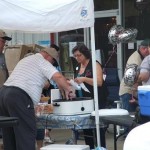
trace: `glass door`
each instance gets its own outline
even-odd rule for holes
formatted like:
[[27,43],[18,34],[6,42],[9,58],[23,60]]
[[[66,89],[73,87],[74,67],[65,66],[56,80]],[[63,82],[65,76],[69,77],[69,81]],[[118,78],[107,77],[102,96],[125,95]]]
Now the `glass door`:
[[101,57],[101,62],[104,67],[111,68],[117,68],[117,51],[115,46],[115,50],[113,46],[109,41],[108,36],[108,35],[110,28],[116,24],[116,16],[112,16],[114,17],[110,17],[96,18],[95,21],[95,45],[96,49],[100,49]]
[[[118,73],[120,80],[122,77],[123,72],[122,68],[123,64],[122,59],[122,46],[120,43],[115,46],[114,46],[110,43],[109,42],[108,35],[110,28],[116,24],[118,25],[120,24],[121,26],[121,20],[120,7],[119,8],[119,9],[108,10],[104,11],[96,11],[95,14],[95,47],[96,49],[100,49],[101,55],[101,62],[104,67],[106,66],[107,67],[116,68],[118,69]],[[86,37],[86,43],[88,46],[90,40],[90,37],[88,33],[88,28],[84,37]]]

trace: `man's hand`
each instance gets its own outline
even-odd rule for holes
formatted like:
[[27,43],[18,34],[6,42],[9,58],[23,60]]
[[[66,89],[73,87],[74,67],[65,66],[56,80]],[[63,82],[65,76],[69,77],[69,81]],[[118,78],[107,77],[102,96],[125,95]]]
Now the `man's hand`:
[[71,100],[71,99],[76,97],[75,91],[70,85],[70,89],[66,91],[65,90],[65,95],[67,100]]

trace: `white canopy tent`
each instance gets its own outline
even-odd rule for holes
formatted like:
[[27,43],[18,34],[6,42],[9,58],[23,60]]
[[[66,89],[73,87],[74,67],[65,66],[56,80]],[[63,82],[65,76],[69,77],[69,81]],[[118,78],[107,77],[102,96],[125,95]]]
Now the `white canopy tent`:
[[0,3],[0,8],[1,12],[0,17],[0,29],[13,31],[19,31],[37,33],[47,33],[45,32],[51,33],[70,30],[81,28],[85,28],[90,27],[91,38],[92,60],[93,68],[94,90],[94,94],[95,110],[96,114],[95,117],[96,121],[97,137],[97,142],[99,147],[100,145],[100,136],[99,125],[98,102],[97,85],[96,70],[96,66],[95,47],[94,24],[94,9],[93,0],[43,0],[45,1],[39,0],[1,0]]
[[56,32],[70,30],[81,28],[90,27],[94,25],[94,17],[92,0],[43,0],[45,1],[37,0],[2,0],[0,3],[1,14],[0,17],[0,25],[1,29],[16,30],[20,31],[33,32]]

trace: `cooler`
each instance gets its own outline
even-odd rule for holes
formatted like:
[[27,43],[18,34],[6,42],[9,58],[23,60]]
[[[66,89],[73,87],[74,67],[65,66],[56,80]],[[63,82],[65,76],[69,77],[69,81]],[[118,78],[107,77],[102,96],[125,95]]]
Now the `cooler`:
[[138,86],[138,100],[140,108],[140,110],[141,114],[146,116],[150,116],[150,85],[145,85],[147,86]]
[[87,145],[70,145],[56,144],[50,144],[52,145],[45,146],[39,149],[42,150],[90,150],[89,146]]

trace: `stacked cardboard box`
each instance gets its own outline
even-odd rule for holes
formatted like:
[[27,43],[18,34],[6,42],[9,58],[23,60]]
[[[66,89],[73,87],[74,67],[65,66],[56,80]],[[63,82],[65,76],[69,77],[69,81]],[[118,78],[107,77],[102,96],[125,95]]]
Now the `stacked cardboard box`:
[[43,47],[39,45],[35,44],[31,44],[29,45],[16,45],[8,46],[6,47],[4,52],[6,61],[6,63],[9,73],[10,74],[13,70],[16,65],[19,61],[20,60],[28,53],[35,53],[40,51]]

